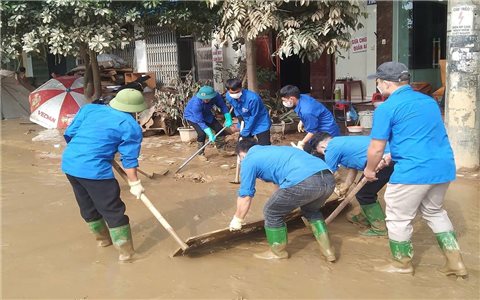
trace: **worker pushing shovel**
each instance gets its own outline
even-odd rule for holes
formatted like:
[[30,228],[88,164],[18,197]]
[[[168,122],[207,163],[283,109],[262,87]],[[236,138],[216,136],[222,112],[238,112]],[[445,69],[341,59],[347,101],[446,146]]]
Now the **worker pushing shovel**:
[[[210,142],[215,142],[217,149],[223,151],[225,147],[225,142],[224,140],[225,132],[221,129],[230,127],[233,124],[232,117],[222,97],[210,86],[202,86],[194,97],[189,100],[185,109],[184,116],[189,123],[197,131],[197,146],[200,151],[198,154],[199,159],[206,161],[207,159],[204,152],[204,147],[207,136]],[[217,119],[213,116],[212,109],[214,106],[220,109],[225,118],[225,122],[223,127]],[[215,136],[214,131],[218,133]]]
[[142,93],[133,89],[122,89],[108,105],[87,104],[79,110],[70,126],[66,130],[64,135],[67,145],[62,157],[62,169],[72,186],[81,214],[98,242],[98,246],[105,247],[112,245],[119,251],[119,262],[127,262],[132,260],[134,252],[131,230],[129,223],[129,218],[125,213],[125,205],[121,199],[119,185],[113,174],[112,165],[115,154],[119,152],[132,194],[139,200],[144,189],[137,175],[138,161],[142,139],[142,131],[132,114],[143,111],[146,107]]
[[[367,162],[367,152],[371,139],[369,136],[351,136],[333,137],[329,134],[324,132],[314,136],[311,143],[314,150],[324,156],[324,160],[332,172],[337,172],[339,165],[349,169],[345,182],[339,185],[338,194],[341,196],[345,195],[354,181],[358,171],[363,171]],[[387,231],[385,223],[385,215],[378,201],[378,193],[388,182],[393,171],[393,166],[389,152],[388,143],[387,145],[384,157],[377,168],[377,176],[378,180],[366,183],[355,195],[361,207],[361,213],[357,214],[347,214],[348,221],[354,224],[368,227],[369,228],[359,233],[364,236],[387,236]]]
[[252,139],[240,140],[235,151],[241,160],[241,184],[238,193],[236,212],[231,221],[229,227],[231,231],[241,230],[255,193],[255,183],[257,178],[273,183],[279,187],[266,203],[264,208],[265,230],[270,250],[255,255],[256,258],[265,259],[283,259],[288,258],[287,245],[287,230],[284,218],[287,214],[299,207],[311,226],[315,237],[320,247],[320,251],[327,261],[332,262],[336,260],[335,253],[329,239],[326,225],[320,209],[333,191],[335,186],[334,176],[323,161],[312,156],[301,150],[286,146],[259,146]]

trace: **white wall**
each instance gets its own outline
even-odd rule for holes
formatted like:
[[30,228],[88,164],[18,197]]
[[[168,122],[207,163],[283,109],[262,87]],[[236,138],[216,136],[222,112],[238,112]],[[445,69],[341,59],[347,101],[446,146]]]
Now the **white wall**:
[[245,58],[245,48],[243,45],[239,50],[235,50],[231,47],[231,43],[225,43],[224,45],[220,45],[219,40],[214,38],[212,42],[212,52],[216,49],[222,49],[221,61],[215,61],[215,54],[212,55],[213,59],[214,86],[215,90],[219,92],[225,92],[224,82],[230,78],[223,78],[219,68],[227,69],[231,67],[236,65],[239,57]]
[[[375,80],[367,80],[367,76],[370,74],[375,73],[376,67],[376,21],[377,5],[367,5],[364,1],[363,8],[368,14],[367,18],[361,18],[360,21],[364,26],[364,28],[352,33],[352,39],[364,37],[367,37],[367,47],[366,51],[360,52],[354,52],[352,47],[347,51],[341,51],[343,58],[339,57],[336,62],[336,71],[335,69],[336,78],[349,77],[353,77],[354,80],[361,80],[364,88],[364,99],[371,99],[372,94],[375,92]],[[361,93],[359,87],[355,85],[351,92],[352,100],[361,100]],[[342,85],[338,85],[342,92],[342,98],[345,98]]]

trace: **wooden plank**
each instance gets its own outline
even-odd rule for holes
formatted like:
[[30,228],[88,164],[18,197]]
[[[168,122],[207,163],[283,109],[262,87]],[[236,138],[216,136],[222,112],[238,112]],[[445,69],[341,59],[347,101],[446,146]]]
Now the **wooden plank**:
[[[189,247],[185,251],[179,247],[172,255],[173,257],[183,255],[187,255],[193,251],[227,241],[243,239],[247,237],[251,234],[263,230],[264,226],[264,220],[259,220],[254,222],[243,225],[241,230],[232,232],[227,228],[221,229],[196,236],[187,239],[186,243]],[[321,209],[325,218],[330,215],[341,202],[336,201],[329,201]],[[302,215],[300,210],[296,210],[285,216],[285,221],[287,225],[300,220]]]

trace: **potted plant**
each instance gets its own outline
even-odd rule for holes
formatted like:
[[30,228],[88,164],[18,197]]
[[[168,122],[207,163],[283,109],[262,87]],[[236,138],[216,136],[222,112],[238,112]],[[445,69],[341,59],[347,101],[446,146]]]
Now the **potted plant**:
[[281,101],[276,97],[272,97],[269,91],[265,90],[261,90],[260,94],[265,103],[265,106],[269,109],[269,113],[272,121],[271,133],[283,133],[294,131],[296,126],[295,124],[294,117],[298,118],[295,113],[294,110],[290,110],[284,107]]
[[[175,120],[171,126],[175,126],[174,131],[178,130],[180,134],[180,137],[183,142],[189,142],[196,139],[197,135],[195,129],[189,125],[187,121],[184,117],[184,111],[189,99],[194,96],[197,91],[200,87],[200,84],[194,81],[192,73],[190,71],[183,80],[179,76],[168,84],[168,86],[156,91],[155,95],[157,111],[160,111],[166,114],[169,119]],[[178,125],[182,125],[179,128]]]

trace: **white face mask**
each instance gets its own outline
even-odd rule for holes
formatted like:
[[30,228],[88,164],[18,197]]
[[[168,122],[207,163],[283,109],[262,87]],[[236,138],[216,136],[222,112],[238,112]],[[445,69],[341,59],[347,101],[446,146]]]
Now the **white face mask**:
[[234,99],[238,99],[242,96],[242,92],[241,91],[239,92],[234,94],[229,92],[230,97],[232,97]]
[[286,101],[282,101],[282,104],[287,108],[292,108],[294,105],[293,101],[288,100]]

